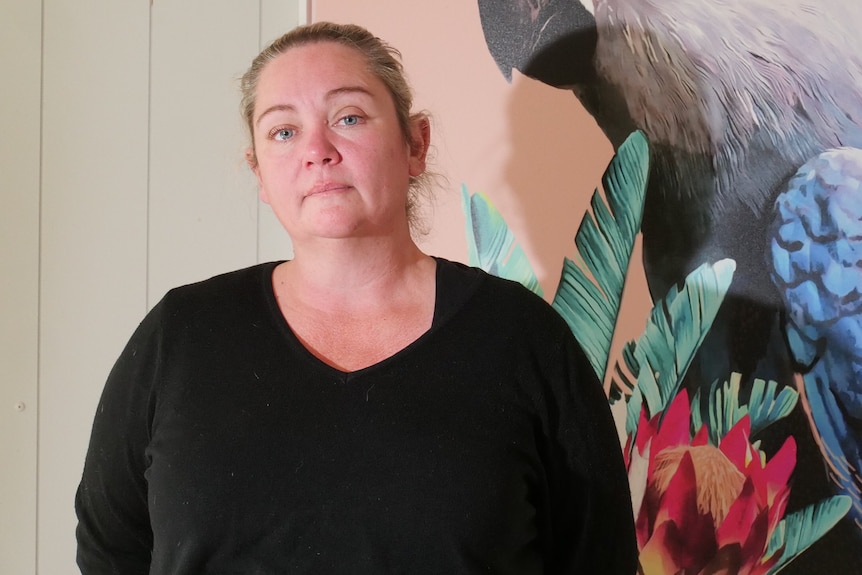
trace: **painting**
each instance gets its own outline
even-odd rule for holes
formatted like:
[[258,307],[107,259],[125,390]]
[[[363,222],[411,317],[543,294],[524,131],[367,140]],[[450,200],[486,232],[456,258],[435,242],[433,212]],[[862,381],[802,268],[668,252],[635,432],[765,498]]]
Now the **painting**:
[[[553,302],[588,352],[598,373],[614,370],[610,400],[627,402],[625,455],[632,487],[642,573],[816,573],[862,565],[862,457],[862,339],[860,335],[862,272],[862,193],[862,45],[858,33],[862,10],[856,2],[811,3],[800,0],[731,0],[719,3],[646,0],[596,0],[594,5],[562,0],[478,0],[488,50],[506,78],[515,70],[566,91],[593,116],[617,152],[592,205],[575,238],[582,262],[567,261]],[[625,347],[621,358],[611,362],[609,348],[636,233],[643,236],[643,265],[654,310],[642,336]],[[485,197],[464,195],[476,265],[505,256],[488,248],[506,227]],[[528,263],[501,272],[532,286]],[[795,561],[806,552],[821,557],[816,566]]]
[[862,315],[862,233],[858,232],[862,218],[862,8],[853,0],[726,0],[718,3],[687,0],[444,0],[420,8],[393,0],[366,3],[344,0],[314,0],[311,19],[356,22],[400,48],[419,104],[434,116],[437,163],[459,202],[442,193],[427,250],[520,282],[545,297],[568,322],[603,382],[616,415],[633,497],[643,575],[688,574],[826,574],[862,571]]

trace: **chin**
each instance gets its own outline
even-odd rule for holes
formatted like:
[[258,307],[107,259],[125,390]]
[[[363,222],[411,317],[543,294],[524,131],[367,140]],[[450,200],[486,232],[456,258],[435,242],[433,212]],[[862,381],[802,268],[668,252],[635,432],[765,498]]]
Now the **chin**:
[[324,221],[319,222],[312,226],[305,235],[311,237],[331,239],[345,239],[360,236],[364,227],[361,221],[348,218],[329,218]]

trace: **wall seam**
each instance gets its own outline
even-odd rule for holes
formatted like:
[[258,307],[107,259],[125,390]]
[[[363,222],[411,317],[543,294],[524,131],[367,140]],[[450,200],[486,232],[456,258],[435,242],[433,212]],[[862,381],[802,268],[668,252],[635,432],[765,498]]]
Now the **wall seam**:
[[144,310],[148,311],[151,306],[150,294],[151,246],[151,215],[152,211],[151,182],[152,167],[151,163],[152,151],[152,99],[153,57],[153,0],[149,2],[148,17],[147,90],[147,108],[146,112],[147,124],[146,178],[146,199],[145,262],[144,270],[145,274],[144,304]]
[[37,190],[38,201],[37,216],[37,225],[36,317],[35,391],[36,401],[35,427],[36,431],[34,460],[35,464],[36,490],[35,494],[34,549],[34,561],[35,573],[39,574],[40,488],[40,449],[42,400],[41,396],[42,298],[43,247],[42,242],[43,192],[44,116],[45,56],[45,0],[40,1],[40,62],[39,85],[39,110],[38,115],[39,129]]
[[[259,200],[255,202],[256,226],[256,244],[255,263],[261,263],[261,203]],[[258,0],[258,28],[257,49],[258,53],[262,49],[263,37],[263,22],[264,0]],[[253,137],[250,145],[254,146]]]

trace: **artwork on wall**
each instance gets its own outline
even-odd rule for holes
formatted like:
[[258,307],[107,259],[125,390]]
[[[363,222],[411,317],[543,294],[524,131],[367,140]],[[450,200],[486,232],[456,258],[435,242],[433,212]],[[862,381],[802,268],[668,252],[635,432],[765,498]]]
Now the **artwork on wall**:
[[[862,6],[854,0],[727,0],[719,3],[690,0],[443,0],[417,7],[397,0],[375,0],[374,9],[354,0],[314,0],[312,19],[361,23],[400,49],[420,106],[434,115],[439,167],[462,200],[459,206],[440,204],[429,251],[520,281],[547,299],[566,319],[606,383],[619,424],[633,492],[643,574],[738,573],[827,574],[862,571],[862,315],[862,232],[862,151]],[[637,298],[645,304],[634,310],[625,303]]]
[[[514,69],[553,86],[569,89],[595,119],[618,152],[603,181],[607,204],[597,194],[576,238],[582,265],[567,260],[554,302],[590,354],[596,371],[616,370],[611,399],[627,401],[625,456],[630,472],[643,573],[815,573],[862,565],[862,360],[862,189],[862,42],[857,32],[862,22],[862,7],[850,0],[824,5],[794,0],[736,0],[719,3],[683,1],[597,0],[591,10],[573,1],[478,0],[483,30],[491,53],[504,76]],[[654,308],[642,337],[625,346],[622,360],[606,365],[634,234],[643,233],[643,263]],[[465,193],[472,261],[481,265],[502,256],[489,249],[506,225],[484,197]],[[816,569],[794,570],[803,552],[820,556]],[[515,270],[527,285],[533,284],[528,264]]]

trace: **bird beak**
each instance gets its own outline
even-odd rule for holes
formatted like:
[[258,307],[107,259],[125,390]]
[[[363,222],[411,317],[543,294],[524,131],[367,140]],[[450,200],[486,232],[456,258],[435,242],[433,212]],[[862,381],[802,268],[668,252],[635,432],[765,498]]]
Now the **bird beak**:
[[511,82],[513,69],[555,87],[570,87],[582,83],[592,75],[596,41],[597,37],[595,20],[590,10],[580,2],[565,2],[558,0],[539,0],[538,9],[521,0],[478,0],[481,22],[487,45],[496,64],[506,79]]

